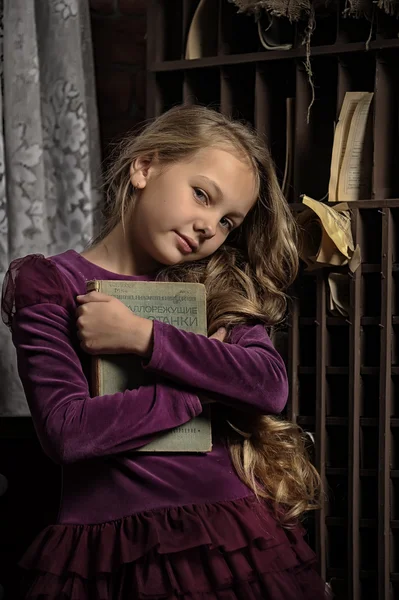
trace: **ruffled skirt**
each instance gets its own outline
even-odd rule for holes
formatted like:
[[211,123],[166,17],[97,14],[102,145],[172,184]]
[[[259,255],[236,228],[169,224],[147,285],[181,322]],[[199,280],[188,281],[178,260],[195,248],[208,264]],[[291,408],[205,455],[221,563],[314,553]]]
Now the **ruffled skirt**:
[[92,525],[55,525],[47,527],[35,540],[18,565],[28,571],[24,584],[23,599],[28,600],[255,600],[323,600],[329,597],[324,583],[316,571],[314,553],[304,541],[302,528],[284,529],[276,521],[268,505],[248,496],[239,500],[147,511],[115,521]]

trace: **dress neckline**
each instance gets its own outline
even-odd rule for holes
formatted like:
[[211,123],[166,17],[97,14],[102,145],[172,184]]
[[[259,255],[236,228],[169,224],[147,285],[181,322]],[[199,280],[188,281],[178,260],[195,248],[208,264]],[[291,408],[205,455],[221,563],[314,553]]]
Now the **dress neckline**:
[[82,262],[92,270],[95,269],[104,274],[104,278],[110,279],[121,280],[153,281],[155,277],[155,273],[153,276],[149,275],[129,275],[117,273],[108,270],[90,261],[83,256],[75,250],[71,249],[72,250],[66,251],[72,256]]

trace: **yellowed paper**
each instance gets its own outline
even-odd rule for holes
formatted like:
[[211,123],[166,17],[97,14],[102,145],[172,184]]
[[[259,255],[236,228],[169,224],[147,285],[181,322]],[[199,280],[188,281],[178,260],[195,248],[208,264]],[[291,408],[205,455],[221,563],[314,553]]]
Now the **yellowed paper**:
[[371,181],[372,163],[371,140],[370,122],[369,115],[371,102],[373,97],[373,93],[367,93],[359,102],[354,112],[352,119],[344,156],[339,176],[338,187],[338,197],[340,201],[352,201],[370,198],[371,192]]
[[201,0],[194,14],[189,30],[186,47],[185,60],[199,59],[205,56],[210,56],[217,53],[218,10],[218,2],[214,0]]
[[349,264],[351,269],[360,263],[360,249],[354,247],[351,227],[350,212],[346,208],[346,204],[340,204],[336,207],[332,207],[304,195],[302,203],[309,208],[298,215],[297,221],[301,228],[301,242],[299,252],[301,259],[306,263],[309,270],[320,268],[324,266],[343,266]]
[[329,202],[335,202],[343,199],[338,196],[338,186],[340,174],[347,145],[351,125],[355,111],[360,102],[366,97],[371,95],[367,92],[346,92],[339,117],[338,123],[335,129],[332,155],[328,196]]

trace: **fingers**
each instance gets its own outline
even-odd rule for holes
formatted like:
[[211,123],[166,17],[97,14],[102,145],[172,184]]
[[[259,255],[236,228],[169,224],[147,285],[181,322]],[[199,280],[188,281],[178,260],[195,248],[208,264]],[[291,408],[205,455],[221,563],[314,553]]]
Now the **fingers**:
[[111,300],[111,296],[109,296],[100,292],[99,292],[94,291],[84,295],[80,295],[76,296],[76,300],[81,304],[85,304],[91,302],[107,302]]
[[215,332],[215,333],[210,336],[210,339],[217,339],[222,342],[224,342],[225,338],[226,338],[227,332],[226,328],[222,327]]

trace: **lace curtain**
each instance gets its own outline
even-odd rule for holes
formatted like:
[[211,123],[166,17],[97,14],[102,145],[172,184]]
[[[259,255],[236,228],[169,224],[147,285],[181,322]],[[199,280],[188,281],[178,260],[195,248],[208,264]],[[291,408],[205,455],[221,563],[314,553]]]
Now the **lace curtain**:
[[[30,253],[55,254],[70,248],[81,251],[93,235],[99,201],[98,187],[100,168],[100,153],[88,0],[0,0],[1,31],[0,152],[0,286],[10,260]],[[0,416],[22,416],[30,414],[17,376],[16,365],[10,332],[0,323]]]

